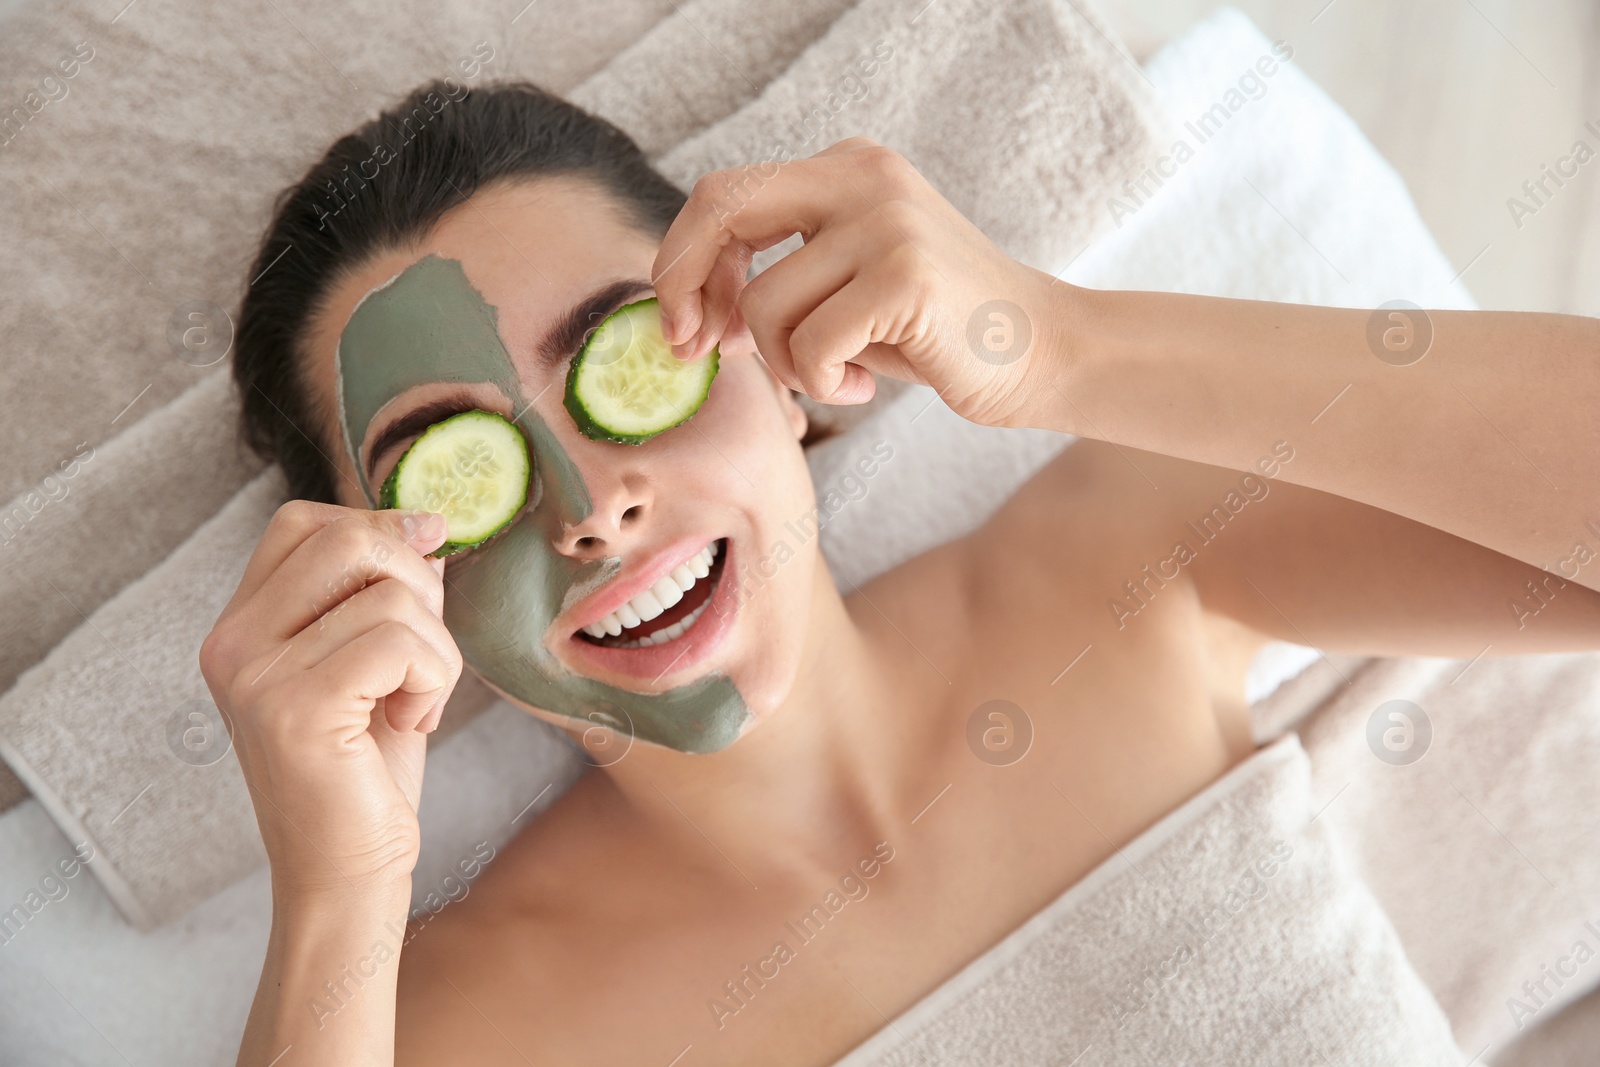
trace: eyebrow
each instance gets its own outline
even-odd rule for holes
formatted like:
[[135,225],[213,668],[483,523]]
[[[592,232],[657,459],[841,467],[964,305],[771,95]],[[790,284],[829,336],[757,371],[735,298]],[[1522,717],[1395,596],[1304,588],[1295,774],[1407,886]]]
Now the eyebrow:
[[[595,290],[573,307],[544,335],[535,349],[543,365],[554,367],[575,353],[587,338],[588,333],[613,312],[653,290],[653,284],[645,278],[615,280]],[[418,434],[437,422],[463,412],[480,409],[482,405],[470,391],[462,390],[434,400],[411,410],[389,424],[375,440],[368,454],[366,469],[369,480],[377,463],[388,451],[407,438]]]
[[413,409],[389,424],[374,442],[367,459],[366,470],[369,481],[379,460],[391,449],[406,438],[419,434],[433,424],[460,413],[480,409],[482,405],[477,397],[462,390],[434,400]]
[[590,330],[619,308],[638,299],[642,294],[653,291],[653,284],[644,278],[618,280],[598,288],[569,310],[567,314],[548,331],[537,347],[540,358],[546,365],[555,365],[576,353],[584,342]]

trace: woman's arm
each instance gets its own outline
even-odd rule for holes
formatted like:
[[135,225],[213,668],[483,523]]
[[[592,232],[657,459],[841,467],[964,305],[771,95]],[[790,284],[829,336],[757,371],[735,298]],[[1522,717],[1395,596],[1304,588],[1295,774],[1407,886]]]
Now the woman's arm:
[[[666,335],[685,358],[699,358],[725,333],[747,328],[780,381],[822,402],[859,403],[873,396],[873,372],[933,386],[954,411],[977,423],[1052,428],[1188,460],[1247,471],[1280,440],[1300,456],[1278,476],[1430,525],[1600,591],[1600,322],[1570,316],[1473,312],[1374,312],[1157,293],[1097,292],[1072,287],[1007,257],[896,153],[864,138],[850,138],[807,159],[714,172],[701,179],[662,242],[653,274]],[[745,284],[751,255],[797,232],[807,244]]]
[[[1238,470],[1248,470],[1279,441],[1288,441],[1296,455],[1274,477],[1403,515],[1594,589],[1600,589],[1600,321],[1566,315],[1447,311],[1376,312],[1144,292],[1095,292],[1057,283],[1047,313],[1049,344],[1036,353],[1015,423],[1051,428]],[[1415,363],[1398,366],[1377,357],[1367,338],[1392,329],[1391,338],[1418,346],[1431,331],[1431,348]]]
[[396,981],[410,893],[410,882],[408,878],[319,900],[275,891],[273,919],[265,964],[237,1059],[239,1067],[263,1067],[280,1062],[391,1067],[394,1061]]
[[444,541],[447,526],[441,517],[393,510],[371,512],[294,500],[279,509],[258,544],[233,597],[202,644],[199,662],[208,687],[227,721],[271,866],[274,911],[266,961],[237,1061],[240,1067],[286,1064],[388,1067],[393,1063],[397,973],[420,834],[417,817],[426,753],[426,734],[435,728],[462,669],[460,654],[442,621],[442,561],[423,557]]
[[[991,575],[1000,567],[1016,572],[1013,597],[1038,599],[1037,617],[1047,618],[1063,595],[1083,596],[1096,606],[1105,637],[1139,632],[1190,583],[1203,606],[1269,637],[1345,654],[1459,657],[1575,651],[1600,648],[1600,595],[1500,553],[1411,519],[1336,495],[1289,483],[1281,477],[1302,458],[1299,452],[1266,450],[1256,461],[1278,473],[1270,478],[1084,438],[1043,467],[969,540],[975,573]],[[1064,569],[1063,554],[1095,560],[1091,568]]]

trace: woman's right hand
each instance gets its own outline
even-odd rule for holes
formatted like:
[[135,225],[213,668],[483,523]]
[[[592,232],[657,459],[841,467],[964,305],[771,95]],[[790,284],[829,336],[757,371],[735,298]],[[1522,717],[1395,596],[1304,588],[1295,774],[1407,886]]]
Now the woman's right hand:
[[361,510],[293,500],[279,509],[257,545],[236,591],[200,648],[200,667],[211,693],[227,720],[270,859],[275,898],[347,898],[350,891],[386,890],[407,882],[416,861],[419,839],[416,810],[420,797],[427,733],[434,729],[462,668],[460,653],[441,620],[443,560],[423,558],[445,540],[443,517],[418,512]]

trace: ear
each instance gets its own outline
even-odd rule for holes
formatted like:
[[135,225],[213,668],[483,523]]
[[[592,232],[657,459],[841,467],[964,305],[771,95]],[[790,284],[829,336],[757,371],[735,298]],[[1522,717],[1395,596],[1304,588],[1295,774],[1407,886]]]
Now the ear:
[[796,401],[794,393],[777,378],[760,354],[739,309],[734,306],[723,341],[718,345],[734,352],[749,352],[761,367],[774,392],[781,410],[788,420],[796,440],[804,440],[809,424],[808,416]]

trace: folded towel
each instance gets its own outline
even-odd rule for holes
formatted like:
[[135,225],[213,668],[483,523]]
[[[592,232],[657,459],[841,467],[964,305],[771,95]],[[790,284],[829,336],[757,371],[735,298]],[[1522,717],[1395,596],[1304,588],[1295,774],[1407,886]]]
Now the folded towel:
[[1314,764],[1313,795],[1350,850],[1353,865],[1388,912],[1418,972],[1450,1015],[1459,1042],[1470,1052],[1501,1046],[1600,985],[1600,850],[1595,847],[1600,786],[1600,653],[1472,659],[1374,659],[1302,726],[1301,735]]
[[[0,332],[10,374],[0,407],[0,436],[7,461],[0,472],[0,601],[29,608],[0,616],[0,693],[111,597],[166,558],[259,470],[260,463],[234,446],[237,416],[228,376],[211,352],[180,359],[169,335],[176,308],[193,300],[231,311],[237,304],[275,191],[298,176],[327,143],[424,78],[465,74],[460,65],[487,42],[494,56],[476,76],[522,75],[558,91],[568,90],[675,11],[671,0],[542,0],[508,23],[468,0],[397,0],[372,11],[360,5],[239,4],[218,0],[123,8],[112,17],[84,0],[48,0],[7,19],[0,41],[0,94],[10,124],[0,128],[0,167],[14,207],[0,258]],[[0,766],[0,811],[18,795],[10,771]],[[377,47],[373,19],[404,28]],[[708,66],[716,50],[703,42],[684,55]]]
[[[666,176],[686,187],[705,170],[774,158],[775,142],[802,156],[852,134],[865,134],[901,149],[943,193],[1016,258],[1054,270],[1109,222],[1097,206],[1150,147],[1146,87],[1097,26],[1064,0],[1015,0],[1001,8],[974,0],[946,0],[922,10],[899,0],[805,0],[776,15],[745,0],[693,0],[632,41],[570,93],[645,141]],[[92,570],[100,541],[126,541],[127,524],[105,522],[102,500],[127,513],[159,504],[177,514],[159,530],[111,551],[116,573],[57,609],[32,633],[0,633],[0,647],[17,638],[16,669],[55,645],[0,701],[0,752],[69,832],[92,841],[100,857],[91,868],[131,920],[144,926],[175,917],[261,861],[242,782],[231,756],[197,774],[169,751],[163,731],[188,700],[203,699],[193,655],[276,502],[267,479],[250,484],[220,513],[214,509],[252,468],[216,458],[233,412],[208,380],[153,414],[150,433],[126,433],[96,449],[101,471],[139,470],[150,495],[136,499],[111,482],[87,482],[60,502],[61,519],[80,533],[71,566]],[[349,93],[287,85],[303,75],[307,42],[338,31],[348,17],[321,5],[279,3],[258,11],[216,10],[226,35],[192,33],[193,9],[132,8],[104,50],[78,77],[121,70],[116,116],[137,113],[140,100],[166,101],[191,80],[206,86],[207,111],[191,145],[185,123],[168,124],[153,138],[147,116],[125,134],[65,105],[49,119],[78,152],[69,194],[88,195],[96,175],[171,181],[170,159],[227,158],[229,149],[262,164],[212,176],[232,201],[196,196],[185,209],[192,225],[212,207],[220,212],[205,267],[214,276],[247,259],[269,195],[329,136],[359,119]],[[395,92],[469,54],[476,34],[493,35],[463,4],[415,21],[386,8],[383,24],[403,28],[404,40],[389,43],[367,25],[343,38],[363,41],[363,51],[311,57],[356,83]],[[50,555],[39,578],[10,571],[5,592],[29,600],[48,590],[48,569],[69,564]],[[529,74],[540,55],[506,47],[485,68],[486,74]],[[210,420],[210,452],[174,447],[170,427]],[[306,103],[292,129],[260,115],[262,97]],[[153,229],[138,237],[172,272],[183,273],[181,259]],[[7,250],[19,289],[26,292],[27,214],[22,243]],[[116,192],[142,214],[163,202],[139,185]],[[49,284],[71,285],[73,261],[52,263]],[[0,153],[0,169],[16,165],[37,147],[19,139],[20,157]],[[102,286],[105,304],[149,297]],[[237,67],[233,41],[255,40],[248,63]],[[186,484],[215,485],[211,499],[193,499]],[[203,794],[213,799],[204,820],[190,817]],[[438,30],[435,47],[420,48],[424,27]]]
[[1195,1063],[1274,1066],[1291,1063],[1458,1066],[1464,1059],[1451,1037],[1450,1024],[1411,965],[1383,911],[1347,860],[1332,829],[1315,818],[1310,760],[1292,733],[1247,759],[1145,832],[998,944],[838,1062],[840,1067],[886,1067],[932,1063],[1006,1065]]
[[[1230,133],[1185,169],[1185,190],[1172,187],[1072,267],[1071,280],[1093,285],[1158,286],[1268,298],[1291,295],[1334,302],[1427,291],[1455,274],[1431,239],[1398,179],[1344,114],[1298,71],[1286,66],[1274,77],[1267,95],[1234,117]],[[77,881],[67,899],[50,903],[4,951],[10,966],[0,968],[0,1033],[7,1034],[7,1057],[21,1067],[105,1059],[107,1041],[132,1062],[198,1066],[231,1056],[256,982],[270,916],[267,871],[259,868],[175,921],[143,935],[124,923],[96,882]],[[922,435],[927,422],[951,416],[925,392],[906,394],[884,413],[917,434],[892,438],[896,456],[863,483],[838,481],[850,457],[847,441],[830,441],[811,452],[818,489],[837,488],[846,501],[821,535],[829,559],[853,558],[842,546],[866,530],[876,541],[923,543],[926,522],[962,527],[989,496],[1003,497],[1020,471],[1004,434]],[[495,845],[561,789],[566,768],[550,761],[546,736],[530,718],[498,702],[430,755],[416,906],[484,839]],[[1225,11],[1192,28],[1151,62],[1147,72],[1173,115],[1194,115],[1217,99],[1271,44],[1238,12]],[[71,846],[33,800],[0,817],[0,908],[20,900]],[[1361,662],[1310,652],[1312,665],[1258,706],[1257,738],[1276,738],[1352,678]],[[1600,1000],[1593,995],[1547,1022],[1556,1006],[1532,1019],[1517,1050],[1542,1067],[1579,1067],[1592,1061],[1576,1011]],[[1462,878],[1454,866],[1435,868],[1434,859],[1483,829],[1469,819],[1436,840],[1408,839],[1416,854],[1396,892],[1416,902],[1457,894]],[[1493,915],[1463,915],[1446,930],[1461,969],[1476,963],[1471,938],[1479,928],[1514,946],[1518,899],[1481,897]],[[1472,728],[1469,742],[1489,752],[1521,746],[1530,728],[1569,732],[1557,714],[1534,718],[1485,715]],[[1338,277],[1270,205],[1292,201],[1307,206],[1294,222],[1322,244],[1338,240],[1340,269],[1366,286],[1356,298],[1345,294]],[[1557,824],[1534,832],[1571,831],[1575,807],[1559,800],[1563,779],[1512,784],[1546,798],[1521,813]],[[1343,837],[1365,851],[1397,829],[1392,811],[1367,805],[1361,826],[1340,825]],[[901,501],[930,499],[953,483],[983,487],[943,508],[920,506],[908,524],[900,522]],[[1441,997],[1459,1033],[1507,1011],[1503,1003],[1480,1010]],[[1537,770],[1591,778],[1598,752],[1585,760],[1580,751],[1565,768],[1549,762]],[[1407,921],[1396,925],[1409,954],[1430,931]],[[895,555],[891,549],[863,558],[880,561],[849,573],[858,581]],[[865,423],[850,437],[867,450],[877,439]],[[1335,795],[1336,783],[1312,791],[1318,805]],[[1316,823],[1336,819],[1345,800],[1340,797]],[[1273,689],[1274,675],[1255,679],[1256,692]],[[1443,298],[1470,303],[1457,284]],[[1379,883],[1378,900],[1390,909],[1389,890]],[[1471,669],[1498,669],[1487,657]],[[1501,1062],[1498,1047],[1484,1059]]]

